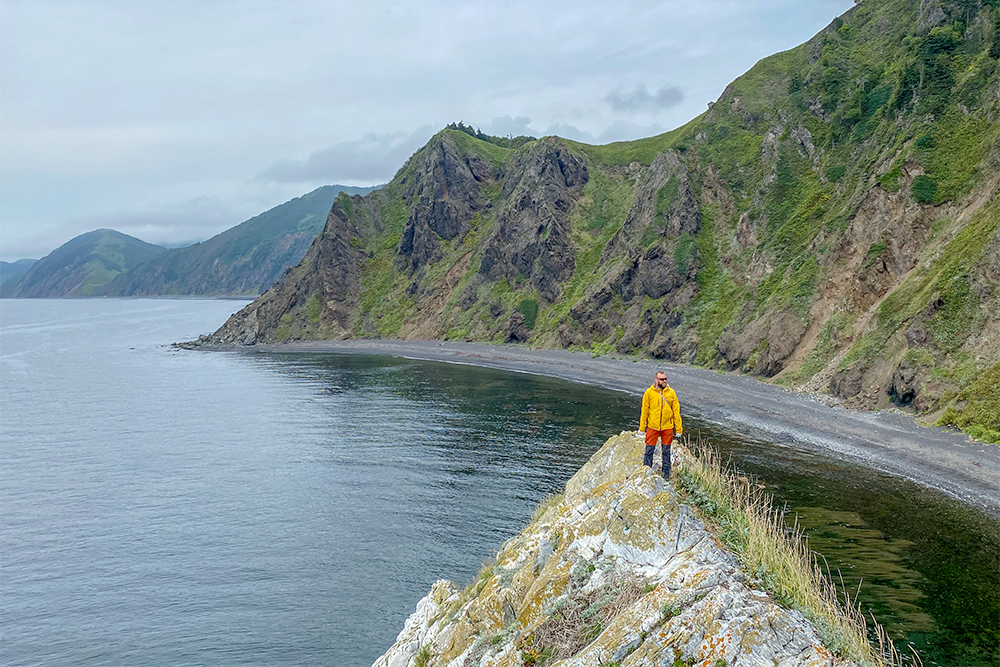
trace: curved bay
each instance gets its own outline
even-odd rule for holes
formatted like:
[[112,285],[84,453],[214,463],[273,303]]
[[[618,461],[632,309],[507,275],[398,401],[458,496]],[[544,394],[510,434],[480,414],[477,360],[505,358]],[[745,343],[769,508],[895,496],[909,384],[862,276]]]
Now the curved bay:
[[[437,577],[467,582],[500,543],[523,527],[538,500],[560,487],[609,435],[636,425],[638,397],[548,378],[440,363],[326,354],[201,353],[172,350],[164,344],[211,330],[241,304],[221,301],[96,300],[5,302],[0,334],[3,400],[0,552],[3,556],[3,664],[368,664],[390,644],[417,600]],[[763,481],[835,569],[901,643],[914,642],[928,665],[996,665],[1000,640],[1000,532],[992,520],[933,491],[787,443],[763,442],[690,418],[686,426]]]

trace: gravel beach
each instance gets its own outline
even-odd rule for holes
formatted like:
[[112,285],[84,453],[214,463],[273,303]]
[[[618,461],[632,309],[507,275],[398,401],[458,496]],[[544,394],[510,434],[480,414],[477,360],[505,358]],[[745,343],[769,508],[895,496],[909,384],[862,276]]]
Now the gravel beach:
[[[891,474],[899,475],[946,493],[1000,520],[1000,446],[975,442],[961,433],[918,425],[912,417],[897,411],[878,412],[858,411],[825,404],[822,400],[748,377],[682,365],[610,356],[594,357],[588,353],[481,344],[429,341],[353,340],[260,345],[239,350],[247,352],[325,352],[345,354],[368,354],[467,364],[554,377],[639,395],[649,386],[655,370],[663,368],[681,400],[683,412],[751,436],[770,440],[780,446],[814,448],[833,452]],[[637,424],[623,424],[623,428],[637,428]]]

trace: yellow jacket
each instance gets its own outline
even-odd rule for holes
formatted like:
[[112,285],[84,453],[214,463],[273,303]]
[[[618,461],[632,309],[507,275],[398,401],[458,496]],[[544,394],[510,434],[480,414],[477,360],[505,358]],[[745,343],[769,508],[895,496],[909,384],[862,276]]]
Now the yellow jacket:
[[648,428],[659,430],[673,429],[675,435],[681,435],[683,430],[678,398],[674,390],[668,385],[662,392],[653,385],[646,390],[643,397],[639,431],[644,431]]

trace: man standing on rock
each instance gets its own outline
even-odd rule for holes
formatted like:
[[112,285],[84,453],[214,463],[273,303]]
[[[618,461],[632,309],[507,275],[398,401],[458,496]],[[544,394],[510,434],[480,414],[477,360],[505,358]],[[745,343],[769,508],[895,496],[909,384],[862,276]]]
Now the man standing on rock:
[[667,383],[666,373],[658,371],[655,375],[654,384],[646,390],[643,396],[639,430],[645,433],[645,451],[643,465],[652,467],[654,451],[658,439],[662,444],[662,471],[665,478],[669,478],[671,462],[670,455],[670,447],[675,434],[680,437],[683,430],[678,398],[675,392]]

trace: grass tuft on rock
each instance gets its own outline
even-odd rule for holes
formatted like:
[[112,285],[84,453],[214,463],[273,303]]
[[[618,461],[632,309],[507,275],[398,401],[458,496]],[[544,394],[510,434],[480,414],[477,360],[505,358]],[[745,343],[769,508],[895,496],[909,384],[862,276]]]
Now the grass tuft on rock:
[[717,451],[698,443],[676,446],[681,456],[677,471],[680,489],[687,499],[699,508],[707,521],[715,526],[722,541],[737,554],[743,568],[758,579],[779,603],[800,611],[813,623],[827,647],[839,655],[869,667],[894,667],[904,665],[903,660],[881,626],[872,619],[872,632],[875,642],[869,639],[869,625],[862,611],[845,590],[841,595],[820,564],[818,555],[809,549],[807,540],[799,526],[788,529],[781,512],[773,507],[772,496],[764,491],[762,485],[723,464]]

